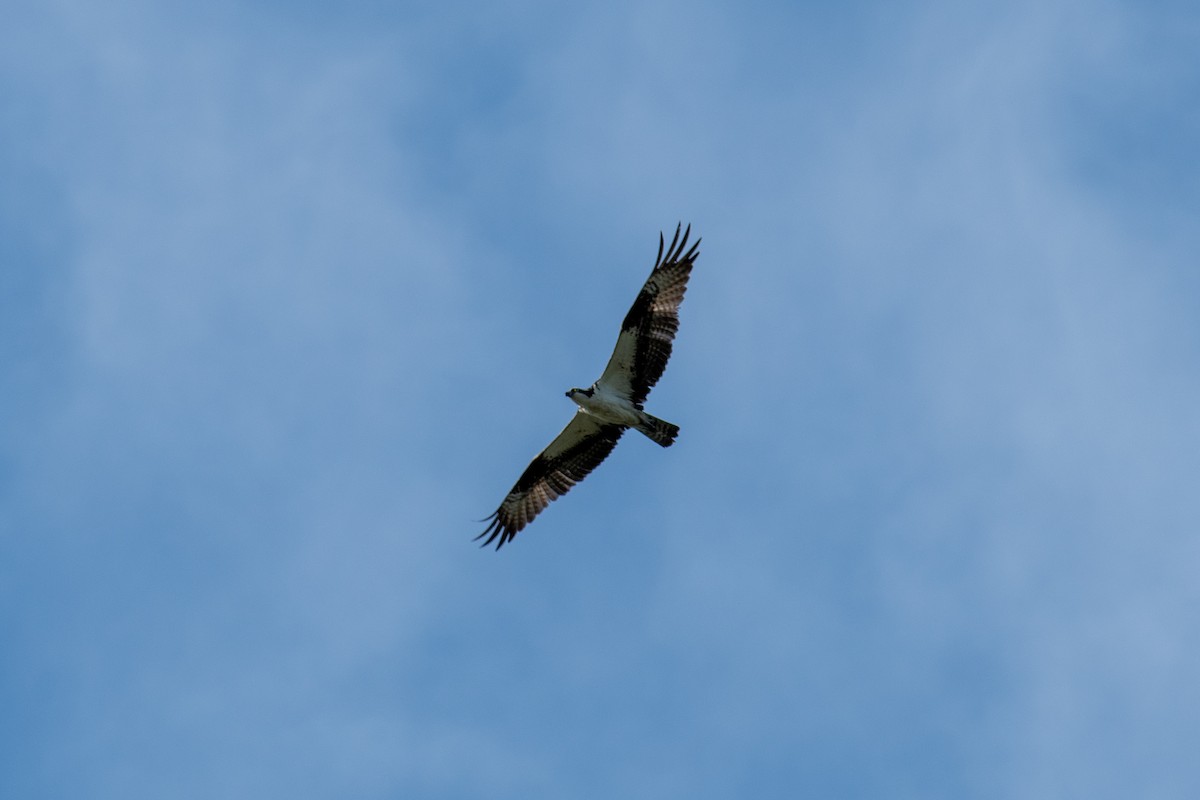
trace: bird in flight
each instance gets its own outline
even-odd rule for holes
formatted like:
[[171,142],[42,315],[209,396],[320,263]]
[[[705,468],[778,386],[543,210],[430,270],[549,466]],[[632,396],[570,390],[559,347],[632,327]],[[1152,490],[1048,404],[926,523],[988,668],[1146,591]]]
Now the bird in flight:
[[698,251],[699,239],[686,251],[691,225],[680,236],[681,223],[664,255],[664,238],[660,232],[660,244],[655,266],[625,318],[612,355],[600,378],[587,389],[572,388],[565,394],[580,407],[573,418],[555,439],[529,464],[496,511],[484,521],[490,524],[475,540],[484,539],[482,547],[496,541],[496,550],[512,539],[543,510],[603,462],[626,430],[634,428],[665,448],[673,444],[680,427],[646,413],[642,407],[650,391],[662,375],[672,351],[672,343],[679,326],[678,313]]

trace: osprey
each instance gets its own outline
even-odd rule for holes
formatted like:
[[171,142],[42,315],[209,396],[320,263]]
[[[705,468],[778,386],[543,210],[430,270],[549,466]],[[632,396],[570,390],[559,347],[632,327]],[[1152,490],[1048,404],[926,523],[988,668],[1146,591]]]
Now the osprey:
[[659,250],[653,270],[624,319],[614,351],[600,378],[587,389],[572,388],[565,394],[580,407],[562,432],[529,464],[495,513],[485,520],[490,524],[475,540],[486,537],[483,547],[498,539],[496,550],[512,539],[546,507],[594,470],[611,452],[627,428],[634,428],[665,448],[673,444],[680,427],[646,413],[642,408],[650,390],[662,375],[672,351],[672,342],[679,326],[678,313],[698,251],[699,239],[685,252],[691,225],[680,235],[680,223],[664,258],[664,239],[661,233]]

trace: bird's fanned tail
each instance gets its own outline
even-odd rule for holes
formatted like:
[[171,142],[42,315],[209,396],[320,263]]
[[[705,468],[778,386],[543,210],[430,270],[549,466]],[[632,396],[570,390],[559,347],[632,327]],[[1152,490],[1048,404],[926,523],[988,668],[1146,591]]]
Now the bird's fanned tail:
[[679,426],[643,412],[644,421],[636,427],[639,431],[656,443],[663,447],[668,447],[672,445],[680,430]]

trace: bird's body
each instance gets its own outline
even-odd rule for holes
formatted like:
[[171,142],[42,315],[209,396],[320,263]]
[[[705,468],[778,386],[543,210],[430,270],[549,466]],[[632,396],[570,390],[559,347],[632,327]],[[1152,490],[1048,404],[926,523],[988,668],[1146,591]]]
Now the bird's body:
[[600,381],[587,390],[571,389],[566,394],[580,406],[580,413],[590,414],[603,422],[635,428],[657,443],[665,447],[673,443],[679,427],[646,413],[627,396],[617,392]]
[[595,384],[587,390],[572,389],[565,394],[580,406],[581,411],[592,415],[604,422],[618,424],[628,427],[634,427],[643,421],[645,414],[635,407],[627,397],[618,394],[602,384]]
[[662,235],[654,269],[624,319],[615,349],[601,377],[587,389],[570,388],[565,394],[579,406],[575,416],[543,452],[530,463],[481,534],[485,546],[498,538],[497,549],[516,536],[539,512],[581,480],[606,458],[626,430],[634,428],[665,448],[674,442],[680,428],[643,411],[643,405],[649,392],[665,370],[679,322],[678,313],[698,251],[699,240],[685,253],[690,227],[680,236],[680,225],[664,259]]

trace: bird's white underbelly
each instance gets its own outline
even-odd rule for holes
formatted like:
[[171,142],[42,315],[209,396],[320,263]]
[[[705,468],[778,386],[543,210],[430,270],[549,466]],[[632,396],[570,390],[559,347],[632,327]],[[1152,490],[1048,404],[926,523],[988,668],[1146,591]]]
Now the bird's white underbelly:
[[629,426],[636,426],[641,420],[640,414],[631,402],[622,398],[607,395],[597,390],[591,398],[581,394],[576,394],[574,398],[584,411],[591,414],[604,421]]

